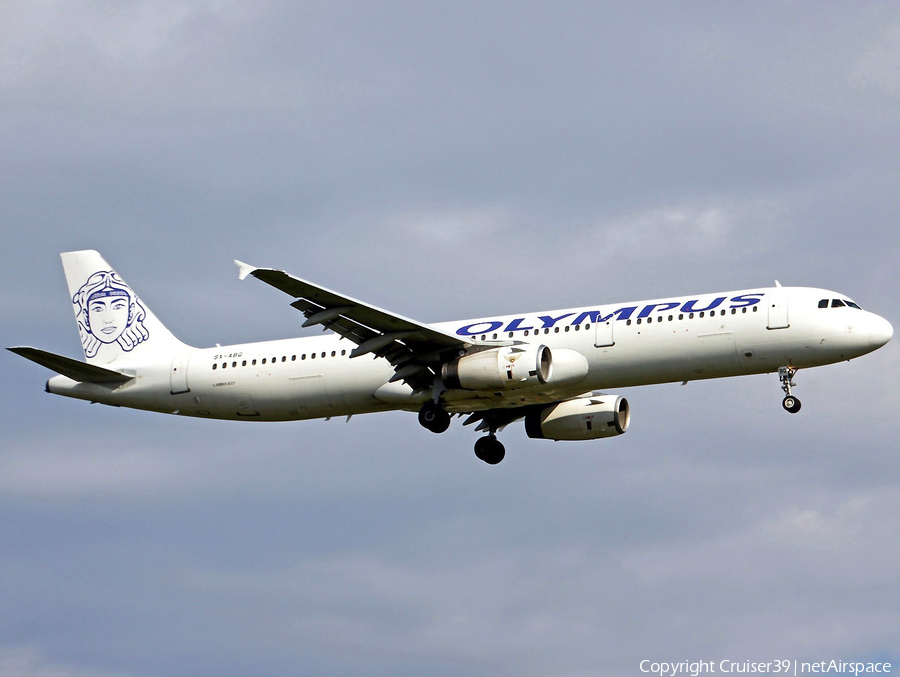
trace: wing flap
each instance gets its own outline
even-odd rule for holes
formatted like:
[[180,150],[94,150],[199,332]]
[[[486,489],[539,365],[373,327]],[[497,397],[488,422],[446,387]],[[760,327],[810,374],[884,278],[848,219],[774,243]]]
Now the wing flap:
[[[236,260],[240,279],[252,276],[282,291],[295,299],[290,305],[303,313],[306,319],[303,326],[322,325],[323,329],[332,331],[356,344],[352,357],[370,354],[388,359],[398,372],[404,370],[398,380],[404,380],[417,390],[430,386],[435,374],[427,365],[441,362],[443,352],[467,348],[471,343],[462,338],[295,277],[279,270],[254,267]],[[406,368],[416,365],[418,369]]]
[[[340,317],[347,318],[378,333],[411,332],[406,342],[428,342],[432,350],[436,347],[451,347],[460,346],[467,343],[464,339],[372,305],[338,293],[274,269],[255,268],[239,263],[242,275],[255,277],[297,299],[292,305],[306,315],[308,324],[322,324],[326,326]],[[331,316],[333,311],[337,312],[337,316]]]
[[9,347],[10,351],[54,371],[75,381],[105,385],[119,385],[135,378],[123,373],[83,362],[31,347]]

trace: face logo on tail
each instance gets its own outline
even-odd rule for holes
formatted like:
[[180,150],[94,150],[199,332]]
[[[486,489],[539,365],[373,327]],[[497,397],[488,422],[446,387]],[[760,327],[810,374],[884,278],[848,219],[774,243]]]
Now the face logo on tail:
[[101,271],[92,274],[71,300],[75,306],[79,330],[86,358],[93,358],[103,344],[118,343],[122,350],[128,352],[150,336],[143,323],[146,311],[137,298],[114,271]]

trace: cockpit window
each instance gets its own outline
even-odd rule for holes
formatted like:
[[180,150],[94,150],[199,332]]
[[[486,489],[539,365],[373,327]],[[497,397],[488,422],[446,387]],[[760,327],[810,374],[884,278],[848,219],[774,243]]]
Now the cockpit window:
[[835,299],[823,299],[818,302],[818,308],[828,308],[830,303],[830,308],[847,307],[862,310],[860,306],[854,302],[849,300]]

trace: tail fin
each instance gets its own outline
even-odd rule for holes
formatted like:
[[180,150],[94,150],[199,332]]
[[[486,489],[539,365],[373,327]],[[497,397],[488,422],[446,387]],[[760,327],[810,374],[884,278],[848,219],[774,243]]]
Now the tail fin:
[[62,261],[84,351],[87,362],[93,364],[105,364],[125,355],[134,356],[149,352],[173,352],[185,347],[154,315],[97,251],[90,250],[61,253]]

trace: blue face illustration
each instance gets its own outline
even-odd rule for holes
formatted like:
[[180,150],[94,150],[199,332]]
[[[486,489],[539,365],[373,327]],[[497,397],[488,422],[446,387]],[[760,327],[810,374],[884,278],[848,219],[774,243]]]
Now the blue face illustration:
[[73,296],[72,300],[74,304],[84,351],[87,358],[95,357],[102,346],[116,344],[123,352],[129,352],[149,338],[149,332],[143,322],[146,317],[146,310],[123,281],[112,271],[99,271],[92,274]]
[[117,340],[128,326],[129,314],[129,300],[123,296],[107,296],[91,299],[88,304],[88,323],[92,334],[103,343],[111,343]]

